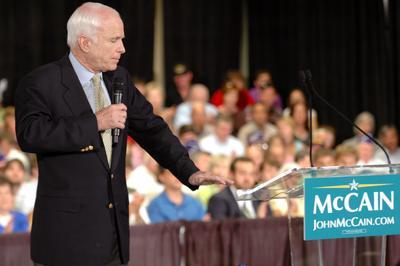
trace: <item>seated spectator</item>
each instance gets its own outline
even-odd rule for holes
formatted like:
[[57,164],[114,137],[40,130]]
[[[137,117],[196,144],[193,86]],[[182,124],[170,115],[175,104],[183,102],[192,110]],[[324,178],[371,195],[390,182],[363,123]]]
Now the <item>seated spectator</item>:
[[182,144],[187,150],[189,154],[190,155],[200,150],[198,140],[198,136],[195,131],[192,125],[183,125],[179,130],[178,134],[179,138],[179,139]]
[[[370,113],[365,111],[361,113],[356,116],[354,123],[365,132],[371,136],[373,136],[375,128],[375,119],[373,115]],[[358,144],[365,138],[364,134],[358,130],[359,129],[354,128],[354,136],[342,142],[345,144],[351,145],[355,148],[357,148]]]
[[341,166],[354,166],[357,164],[358,160],[358,153],[356,149],[351,145],[341,144],[336,147],[335,154],[336,165]]
[[205,217],[205,212],[200,202],[194,198],[182,192],[181,187],[182,185],[177,178],[174,177],[171,172],[166,169],[160,167],[159,174],[159,181],[164,184],[165,189],[161,194],[152,200],[147,208],[147,210],[151,223],[168,222],[166,221],[186,220],[190,221],[199,220],[203,220]]
[[153,82],[148,82],[145,86],[145,91],[144,95],[148,101],[152,104],[153,110],[153,112],[157,115],[161,116],[168,124],[172,129],[172,121],[175,114],[175,107],[171,107],[165,108],[164,105],[164,91],[160,84],[156,82],[152,81]]
[[[229,177],[229,169],[231,160],[228,156],[220,155],[213,155],[209,163],[209,172],[217,176],[223,177],[225,178]],[[215,194],[222,190],[225,186],[218,185],[216,184],[211,184],[213,185],[201,186],[198,190],[198,192],[196,196],[201,202],[205,207],[208,206],[209,199]]]
[[205,103],[201,102],[193,102],[192,105],[191,116],[191,120],[193,129],[199,138],[201,138],[210,134],[213,133],[214,129],[213,127],[207,120],[206,108]]
[[177,108],[174,120],[174,125],[176,129],[177,129],[184,125],[192,124],[192,119],[191,115],[192,109],[192,103],[197,102],[203,103],[205,106],[205,111],[206,115],[205,116],[206,122],[212,122],[218,114],[218,111],[216,107],[208,102],[209,100],[209,90],[205,85],[201,84],[195,84],[190,87],[190,91],[188,101],[181,103]]
[[242,143],[235,137],[231,135],[233,128],[233,121],[230,117],[221,115],[217,117],[216,125],[214,133],[207,136],[200,140],[199,145],[201,150],[206,151],[213,155],[223,154],[223,155],[235,157],[244,155],[244,147]]
[[7,161],[15,159],[19,159],[23,164],[25,168],[26,171],[29,171],[30,167],[29,162],[29,160],[26,154],[20,150],[18,145],[14,138],[8,134],[4,133],[3,132],[0,136],[0,152],[1,154],[0,159],[2,166]]
[[27,182],[23,182],[20,188],[16,194],[15,203],[15,209],[27,215],[31,218],[32,216],[36,195],[38,183],[38,167],[36,158],[36,154],[29,154],[31,169],[30,176]]
[[[287,106],[283,111],[283,116],[286,117],[290,117],[291,111],[292,113],[291,109],[294,105],[298,103],[302,103],[308,106],[308,102],[304,93],[302,89],[298,88],[294,88],[290,91],[289,96],[287,102]],[[318,115],[315,109],[312,110],[313,124],[313,129],[317,128],[318,119]],[[309,118],[309,112],[307,111],[308,120]]]
[[268,147],[266,151],[265,158],[272,159],[277,162],[280,166],[287,162],[287,150],[285,144],[285,143],[282,137],[278,135],[276,135],[271,137],[268,143]]
[[165,102],[165,106],[170,107],[174,106],[175,107],[181,103],[187,100],[194,75],[187,64],[181,62],[174,64],[173,71],[173,87],[167,88],[167,93]]
[[128,200],[129,198],[129,224],[131,225],[135,225],[149,223],[150,221],[145,208],[143,208],[143,204],[145,201],[145,197],[136,191],[131,189],[130,188],[128,196],[129,195]]
[[238,133],[238,137],[245,146],[252,144],[262,144],[267,143],[271,136],[276,135],[277,131],[276,127],[272,124],[268,122],[268,111],[265,105],[261,103],[255,103],[251,108],[251,120],[242,126]]
[[361,138],[360,142],[357,146],[358,155],[359,161],[358,159],[357,165],[374,165],[385,164],[386,162],[379,159],[380,158],[375,158],[375,153],[376,149],[375,145],[370,139],[365,136]]
[[[379,139],[380,141],[383,145],[388,153],[392,163],[396,164],[400,163],[400,156],[399,137],[397,129],[394,125],[386,125],[382,126],[379,132]],[[378,149],[377,150],[375,154],[375,158],[385,162],[387,161],[386,157],[382,150]]]
[[[257,172],[259,173],[262,164],[264,160],[264,158],[265,150],[264,150],[262,145],[256,144],[252,144],[248,146],[247,146],[245,154],[246,157],[250,158],[253,162],[255,166]],[[260,176],[257,176],[257,180],[258,178]]]
[[336,166],[335,158],[335,154],[333,150],[323,148],[319,148],[314,154],[314,165],[317,167]]
[[272,84],[272,78],[271,73],[267,70],[258,70],[255,74],[254,80],[253,81],[253,85],[254,87],[249,90],[249,95],[253,98],[254,102],[259,102],[261,93],[263,87],[266,87]]
[[262,89],[260,94],[259,101],[257,102],[263,103],[266,107],[269,113],[269,122],[274,123],[276,123],[277,120],[281,118],[282,114],[282,107],[280,103],[280,97],[276,90],[276,88],[271,84],[267,84],[261,87],[261,89]]
[[256,171],[255,166],[251,159],[246,157],[240,157],[233,160],[230,169],[230,173],[231,177],[234,182],[232,186],[227,187],[220,192],[211,197],[208,207],[208,212],[211,216],[212,219],[241,218],[257,218],[257,210],[260,203],[259,201],[236,201],[235,196],[237,189],[248,189],[253,188],[256,183]]
[[0,177],[0,234],[8,233],[27,232],[29,229],[29,225],[27,217],[23,214],[19,212],[13,210],[14,203],[14,199],[13,186],[11,182],[4,177]]
[[[309,138],[309,125],[308,121],[309,121],[307,112],[308,108],[306,104],[302,103],[296,103],[291,109],[291,114],[290,114],[294,124],[294,134],[295,140],[301,141],[305,146],[308,146],[310,141]],[[317,127],[318,126],[313,123],[313,127]]]
[[289,163],[294,161],[296,153],[304,149],[304,143],[298,140],[295,140],[294,135],[294,124],[293,120],[289,117],[285,117],[287,118],[282,118],[278,120],[276,124],[277,126],[279,136],[283,139],[285,147],[286,152],[286,156],[285,163]]
[[320,127],[316,129],[313,133],[313,148],[316,144],[317,146],[329,149],[333,149],[333,148],[335,144],[336,135],[336,131],[332,126],[326,125],[321,125]]
[[211,98],[211,103],[217,107],[221,106],[223,104],[224,92],[224,88],[232,88],[236,90],[238,94],[238,99],[236,105],[239,111],[243,111],[247,106],[252,105],[254,101],[246,88],[245,84],[245,80],[243,76],[239,71],[235,70],[231,70],[226,73],[226,76],[221,89],[215,91]]
[[145,205],[158,194],[163,191],[163,186],[157,181],[158,163],[147,153],[145,153],[144,158],[143,164],[137,167],[131,172],[127,178],[127,186],[128,188],[137,192],[145,197]]
[[14,193],[17,193],[22,183],[27,180],[27,174],[24,167],[23,163],[18,159],[14,159],[7,161],[5,166],[3,170],[4,175],[13,185]]

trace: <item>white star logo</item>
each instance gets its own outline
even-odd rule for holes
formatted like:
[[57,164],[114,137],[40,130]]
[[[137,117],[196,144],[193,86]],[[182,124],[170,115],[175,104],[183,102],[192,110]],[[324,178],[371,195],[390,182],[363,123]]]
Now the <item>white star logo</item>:
[[350,188],[351,192],[353,190],[358,190],[358,187],[359,183],[358,183],[353,179],[351,183],[349,183]]

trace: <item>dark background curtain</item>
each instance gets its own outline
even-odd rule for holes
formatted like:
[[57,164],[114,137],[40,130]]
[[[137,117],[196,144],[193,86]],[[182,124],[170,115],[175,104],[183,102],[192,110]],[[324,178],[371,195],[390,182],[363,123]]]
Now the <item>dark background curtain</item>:
[[[60,0],[24,1],[23,5],[20,1],[2,0],[0,8],[0,77],[10,78],[10,89],[5,96],[5,105],[13,104],[13,94],[18,80],[38,66],[58,59],[67,53],[68,49],[66,42],[66,24],[69,17],[76,8],[85,1]],[[129,70],[133,76],[139,76],[146,80],[152,79],[154,8],[154,0],[121,0],[119,1],[99,1],[115,8],[120,12],[125,24],[125,33],[126,37],[125,44],[127,52],[120,63]]]
[[235,69],[239,68],[239,49],[241,33],[242,17],[242,0],[222,0],[218,1],[208,0],[197,0],[189,1],[185,0],[165,1],[164,3],[164,27],[166,83],[169,91],[172,87],[172,81],[173,65],[178,62],[184,62],[190,67],[194,74],[195,81],[204,83],[213,91],[220,86],[224,73],[230,69]]
[[[325,1],[313,0],[285,0],[275,1],[249,0],[250,67],[252,73],[259,68],[267,68],[271,70],[278,90],[285,99],[292,87],[299,86],[298,71],[302,69],[310,69],[313,74],[314,83],[320,94],[329,100],[352,119],[361,111],[367,110],[376,116],[377,126],[390,122],[398,124],[398,91],[393,82],[392,70],[390,62],[390,51],[387,40],[387,28],[385,24],[382,0],[329,0]],[[338,116],[318,101],[314,101],[319,115],[319,121],[325,124],[330,124],[339,129],[337,133],[339,141],[352,135],[352,127],[345,125]]]

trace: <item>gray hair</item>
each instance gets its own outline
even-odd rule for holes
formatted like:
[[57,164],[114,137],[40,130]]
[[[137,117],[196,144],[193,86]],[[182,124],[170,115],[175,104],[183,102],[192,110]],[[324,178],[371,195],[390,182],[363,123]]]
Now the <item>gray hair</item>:
[[67,23],[67,43],[70,48],[72,48],[76,46],[78,38],[83,35],[88,37],[96,41],[96,37],[97,31],[100,25],[103,18],[100,11],[109,10],[113,12],[119,16],[119,13],[114,9],[108,6],[98,3],[90,2],[86,2],[76,9],[73,13],[69,19]]

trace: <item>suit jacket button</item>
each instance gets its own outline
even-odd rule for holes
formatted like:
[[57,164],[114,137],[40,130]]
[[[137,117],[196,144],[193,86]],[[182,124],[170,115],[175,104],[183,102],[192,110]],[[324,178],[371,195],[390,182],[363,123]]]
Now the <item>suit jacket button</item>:
[[89,145],[88,148],[89,150],[93,150],[95,148],[91,145]]
[[111,174],[111,178],[113,179],[115,177],[114,174]]
[[113,208],[113,204],[111,203],[109,203],[108,206],[109,209],[112,209]]

